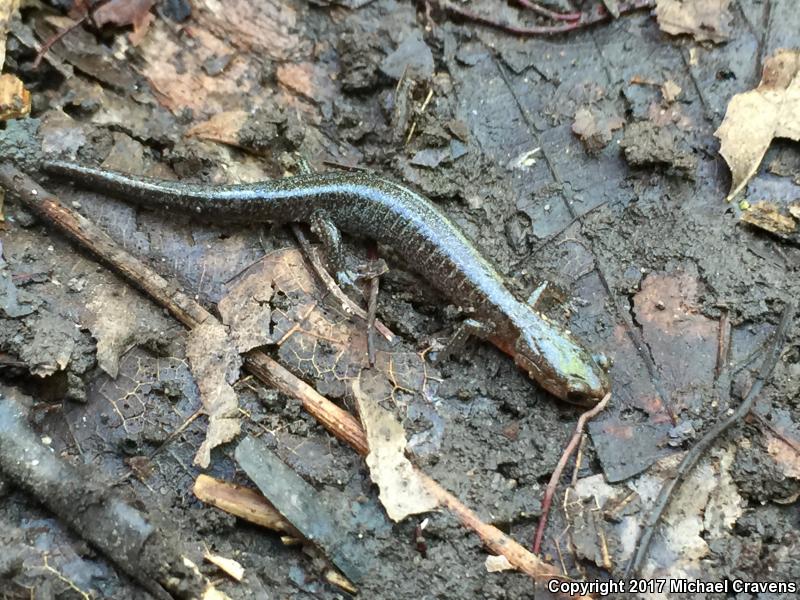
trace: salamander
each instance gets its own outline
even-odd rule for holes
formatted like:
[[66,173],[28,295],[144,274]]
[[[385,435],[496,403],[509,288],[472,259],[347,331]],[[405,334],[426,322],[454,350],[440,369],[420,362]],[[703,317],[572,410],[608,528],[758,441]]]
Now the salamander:
[[82,185],[136,204],[167,210],[253,222],[319,222],[329,224],[328,231],[334,236],[337,228],[357,236],[372,238],[391,247],[408,266],[469,315],[469,330],[504,351],[543,388],[560,399],[584,406],[594,405],[609,391],[608,360],[601,354],[592,354],[567,330],[516,297],[508,288],[499,273],[455,224],[427,198],[401,185],[367,172],[341,172],[313,173],[255,183],[228,185],[211,185],[144,178],[62,161],[47,161],[43,166],[49,172],[72,179]]

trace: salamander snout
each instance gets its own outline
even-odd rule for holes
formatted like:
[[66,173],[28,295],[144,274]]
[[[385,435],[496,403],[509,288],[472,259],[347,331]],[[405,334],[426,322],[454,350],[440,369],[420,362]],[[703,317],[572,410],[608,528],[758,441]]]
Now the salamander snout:
[[557,329],[548,321],[541,321],[536,326],[522,331],[516,343],[515,361],[522,368],[542,387],[560,399],[570,403],[585,406],[595,406],[611,388],[607,372],[612,362],[603,354],[592,355],[566,331]]

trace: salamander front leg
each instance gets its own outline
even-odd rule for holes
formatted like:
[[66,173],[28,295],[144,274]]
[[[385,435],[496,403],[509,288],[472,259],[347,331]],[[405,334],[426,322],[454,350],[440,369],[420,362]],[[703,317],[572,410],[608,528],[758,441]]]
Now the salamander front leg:
[[527,304],[532,308],[537,309],[543,294],[548,286],[548,282],[545,281],[538,286],[530,295],[527,300]]
[[310,219],[310,229],[322,243],[328,268],[334,275],[339,284],[345,286],[352,286],[355,278],[346,271],[341,236],[338,228],[324,210],[320,209],[313,212]]
[[462,351],[468,339],[473,336],[483,339],[491,336],[495,329],[492,324],[469,318],[461,322],[453,334],[447,341],[442,349],[438,352],[434,361],[436,363],[442,362],[453,354]]

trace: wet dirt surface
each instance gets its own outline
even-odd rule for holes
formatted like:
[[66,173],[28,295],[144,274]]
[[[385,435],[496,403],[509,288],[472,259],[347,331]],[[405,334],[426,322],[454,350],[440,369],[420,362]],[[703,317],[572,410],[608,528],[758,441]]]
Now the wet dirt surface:
[[[762,59],[781,47],[797,46],[800,21],[790,2],[743,0],[733,5],[730,41],[718,45],[665,35],[647,10],[556,38],[520,38],[434,13],[435,28],[426,27],[424,12],[411,3],[377,0],[353,10],[326,3],[236,2],[216,13],[199,2],[186,28],[158,15],[139,46],[130,46],[123,29],[96,35],[80,28],[53,47],[53,59],[33,71],[30,36],[49,37],[62,22],[29,8],[10,36],[5,65],[33,90],[33,115],[0,128],[0,159],[11,160],[183,290],[213,310],[236,277],[270,251],[295,244],[287,231],[255,223],[210,222],[138,208],[45,176],[36,167],[38,156],[58,156],[134,173],[217,182],[252,181],[298,171],[297,151],[320,171],[345,166],[371,169],[428,195],[474,240],[523,298],[548,280],[541,307],[593,347],[613,357],[613,403],[591,425],[576,479],[602,474],[620,500],[632,489],[647,499],[640,475],[658,460],[684,451],[744,397],[784,304],[800,295],[800,248],[740,223],[741,205],[724,201],[731,181],[714,135],[732,95],[757,86]],[[191,419],[201,400],[187,357],[185,329],[136,290],[12,201],[6,201],[0,265],[0,377],[35,400],[32,425],[59,455],[161,508],[191,542],[237,560],[246,568],[246,582],[221,585],[230,598],[342,598],[348,594],[322,580],[323,567],[297,546],[200,503],[190,491],[199,472],[251,486],[227,444],[215,450],[205,472],[191,462],[205,436],[206,418]],[[417,465],[486,520],[529,547],[541,510],[542,494],[580,412],[542,392],[504,355],[488,344],[470,340],[463,351],[437,365],[427,394],[399,389],[390,408],[403,422]],[[383,511],[363,460],[304,413],[297,403],[245,375],[235,384],[243,432],[259,438],[353,522],[366,559],[358,589],[363,598],[533,598],[532,580],[516,572],[487,573],[481,541],[443,510],[392,523]],[[689,534],[695,559],[674,569],[673,547],[656,547],[648,575],[799,581],[800,328],[796,325],[755,410],[717,445],[731,453],[709,459],[707,467],[736,507],[736,518],[719,527],[704,504]],[[0,561],[0,590],[5,597],[81,596],[42,566],[42,546],[58,572],[97,597],[142,598],[143,592],[27,496],[7,485],[0,489],[0,544],[14,551]],[[596,533],[624,521],[606,505],[603,525],[589,513],[600,493],[593,488],[581,497],[586,509],[562,511],[563,488],[550,517],[542,556],[575,578],[619,577],[632,548],[618,529],[604,569]],[[378,244],[391,269],[382,279],[377,314],[401,339],[398,351],[414,356],[454,330],[459,314]],[[788,204],[800,195],[796,180],[797,143],[779,142],[772,146],[743,198]],[[303,365],[288,345],[274,355],[342,406],[354,407],[338,377]],[[364,242],[347,239],[351,262],[364,259]],[[669,103],[660,86],[669,80],[682,91]],[[247,21],[270,28],[272,42],[254,34]],[[635,499],[624,514],[643,518],[642,502]],[[427,518],[422,546],[414,529]],[[720,339],[729,339],[729,354],[720,358]],[[783,595],[745,594],[736,598],[779,598]]]

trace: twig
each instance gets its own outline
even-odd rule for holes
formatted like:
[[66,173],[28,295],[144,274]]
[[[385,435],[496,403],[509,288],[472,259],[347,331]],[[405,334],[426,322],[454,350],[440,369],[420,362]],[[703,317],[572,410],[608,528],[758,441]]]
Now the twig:
[[192,490],[198,499],[217,508],[244,520],[280,533],[290,534],[296,538],[300,537],[295,528],[259,493],[255,490],[200,474],[196,479]]
[[718,326],[718,343],[716,364],[715,371],[715,376],[718,380],[729,359],[731,330],[729,311],[723,307]]
[[565,13],[555,12],[531,0],[516,0],[518,4],[541,15],[554,20],[571,21],[579,20],[583,14],[579,12]]
[[577,482],[577,479],[582,463],[583,454],[585,445],[586,445],[587,436],[584,432],[581,436],[575,463],[570,486],[574,488]]
[[604,409],[612,396],[609,392],[596,406],[582,414],[578,420],[573,434],[560,458],[547,486],[542,504],[542,514],[536,532],[532,550],[535,555],[539,553],[549,511],[555,491],[563,471],[569,459],[579,444],[586,423]]
[[376,358],[376,346],[374,336],[377,306],[377,301],[379,290],[379,277],[372,277],[369,281],[367,332],[368,360],[370,366],[374,366]]
[[624,575],[625,579],[637,576],[644,562],[657,525],[666,509],[674,492],[687,476],[705,452],[714,442],[721,435],[750,412],[756,399],[773,370],[781,353],[786,333],[791,324],[795,310],[794,304],[790,302],[785,307],[762,365],[745,398],[735,412],[726,419],[715,426],[694,445],[686,454],[677,468],[675,477],[663,486],[653,508],[643,526],[634,558],[629,562]]
[[[59,203],[55,198],[30,178],[9,164],[0,164],[0,185],[22,201],[30,209],[96,255],[167,310],[189,329],[215,317],[189,296],[173,289],[170,283],[141,261],[130,255],[92,222]],[[361,455],[366,455],[369,450],[365,434],[359,422],[349,413],[330,401],[264,353],[254,349],[245,355],[245,367],[263,382],[300,401],[304,409],[338,439],[348,444]],[[485,523],[469,508],[429,476],[420,471],[419,477],[428,491],[466,527],[476,533],[490,551],[506,557],[512,565],[522,572],[536,579],[563,578],[556,568],[540,559],[494,526]]]
[[[441,0],[440,5],[445,11],[470,21],[505,31],[514,34],[524,36],[555,35],[591,26],[609,19],[613,17],[602,4],[598,4],[595,8],[585,13],[580,13],[579,19],[567,20],[558,25],[536,26],[521,26],[495,20],[491,17],[482,15],[452,3],[448,0]],[[619,5],[620,14],[627,13],[654,6],[654,0],[634,0]]]
[[[368,301],[367,308],[367,335],[368,363],[370,367],[374,366],[376,358],[376,347],[374,334],[377,310],[377,302],[380,286],[380,276],[376,272],[372,277],[368,278],[368,292],[367,297]],[[369,258],[374,262],[377,258],[378,253],[376,244],[372,244],[369,250]]]
[[85,13],[70,25],[57,32],[42,45],[32,65],[33,70],[37,68],[44,56],[52,47],[56,43],[89,19],[94,19],[94,12],[106,4],[111,0],[98,0],[90,6],[84,7]]
[[779,439],[794,450],[794,451],[800,455],[800,443],[795,439],[786,434],[786,432],[779,429],[771,422],[757,412],[752,412],[752,416],[756,418],[762,425],[771,431],[774,436]]
[[54,45],[72,31],[74,30],[84,23],[89,18],[89,11],[70,25],[57,32],[46,41],[43,44],[39,50],[32,65],[32,69],[37,69],[45,55],[52,47]]
[[[369,314],[345,294],[338,285],[321,262],[317,254],[300,226],[292,223],[292,231],[315,273],[330,294],[334,296],[346,310],[364,320],[369,321]],[[395,337],[392,331],[380,321],[376,319],[374,328],[390,343],[394,342]]]

